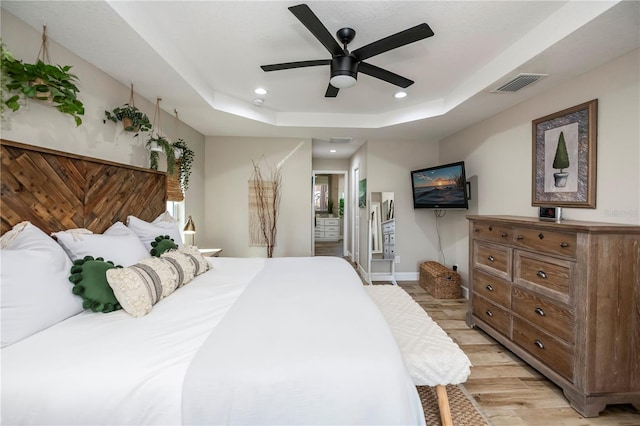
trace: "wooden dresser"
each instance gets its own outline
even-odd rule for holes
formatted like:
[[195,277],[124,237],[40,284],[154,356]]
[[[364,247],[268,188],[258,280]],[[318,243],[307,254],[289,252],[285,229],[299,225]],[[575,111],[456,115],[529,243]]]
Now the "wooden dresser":
[[507,216],[466,216],[469,220],[469,277],[470,303],[466,322],[473,327],[479,327],[562,388],[572,407],[585,417],[595,417],[609,404],[631,403],[640,409],[640,226],[573,221],[547,222],[534,218]]

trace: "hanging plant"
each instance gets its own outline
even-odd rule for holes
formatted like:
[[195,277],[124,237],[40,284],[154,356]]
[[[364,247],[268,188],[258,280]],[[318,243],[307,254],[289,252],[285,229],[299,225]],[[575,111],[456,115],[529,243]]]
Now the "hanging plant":
[[33,99],[50,102],[54,108],[73,117],[77,127],[83,123],[80,116],[84,114],[84,105],[77,97],[79,90],[76,85],[78,80],[76,75],[69,72],[72,66],[50,65],[47,47],[46,26],[43,27],[42,46],[38,55],[38,60],[34,65],[15,59],[2,44],[2,59],[3,89],[10,93],[16,93],[5,100],[3,95],[3,103],[13,111],[17,111],[23,106],[24,102],[20,103],[20,99]]
[[175,153],[173,144],[164,136],[160,135],[160,109],[159,105],[162,98],[157,98],[156,106],[154,114],[153,127],[156,131],[154,136],[153,132],[146,143],[146,145],[150,151],[150,168],[154,170],[158,170],[159,151],[165,153],[167,161],[167,173],[171,174],[174,173],[175,167]]
[[195,154],[194,151],[189,148],[186,143],[183,139],[179,139],[172,144],[177,153],[180,155],[176,155],[176,159],[179,157],[178,165],[179,165],[178,171],[180,180],[181,187],[184,194],[188,189],[190,176]]
[[162,152],[167,156],[167,172],[171,174],[175,169],[175,152],[172,143],[165,137],[155,133],[155,136],[152,135],[147,141],[147,146],[150,151],[150,168],[154,170],[158,170],[159,162],[159,153]]
[[129,102],[119,107],[114,108],[111,112],[105,110],[106,119],[104,120],[105,124],[107,119],[116,123],[121,120],[124,130],[128,132],[135,132],[134,138],[138,136],[140,132],[147,132],[152,130],[152,124],[147,116],[135,106],[134,97],[133,85],[132,83]]

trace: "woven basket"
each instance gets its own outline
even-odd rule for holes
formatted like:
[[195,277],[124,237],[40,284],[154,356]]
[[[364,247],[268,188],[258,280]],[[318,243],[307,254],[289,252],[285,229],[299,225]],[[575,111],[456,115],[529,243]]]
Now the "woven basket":
[[420,264],[420,286],[424,288],[428,294],[438,299],[456,299],[461,297],[461,279],[459,274],[434,261],[427,261]]

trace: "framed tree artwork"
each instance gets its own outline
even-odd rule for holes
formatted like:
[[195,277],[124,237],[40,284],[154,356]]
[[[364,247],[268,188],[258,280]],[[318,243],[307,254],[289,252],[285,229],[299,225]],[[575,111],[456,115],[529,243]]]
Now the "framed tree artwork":
[[597,99],[590,101],[532,121],[532,206],[546,206],[592,208],[596,208],[596,156],[597,134]]

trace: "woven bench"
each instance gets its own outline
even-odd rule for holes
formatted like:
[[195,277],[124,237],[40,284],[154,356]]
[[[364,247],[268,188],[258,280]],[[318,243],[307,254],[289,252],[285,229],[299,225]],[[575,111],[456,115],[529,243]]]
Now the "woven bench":
[[379,308],[388,323],[400,350],[408,370],[416,386],[435,386],[442,423],[446,426],[452,425],[451,417],[446,389],[446,384],[459,384],[466,381],[470,373],[471,364],[467,356],[458,346],[405,290],[398,286],[386,285],[368,285],[364,287],[369,295]]

